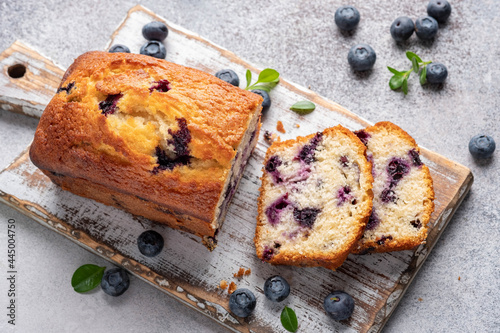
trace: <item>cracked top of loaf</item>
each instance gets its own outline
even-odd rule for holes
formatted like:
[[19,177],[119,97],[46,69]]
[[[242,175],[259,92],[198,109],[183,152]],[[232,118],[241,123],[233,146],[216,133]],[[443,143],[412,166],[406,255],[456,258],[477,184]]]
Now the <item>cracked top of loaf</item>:
[[260,111],[261,97],[233,86],[207,73],[143,55],[119,53],[89,52],[77,58],[67,71],[55,96],[48,105],[40,120],[30,152],[33,163],[43,170],[75,178],[82,178],[113,189],[119,192],[132,193],[143,199],[170,206],[178,211],[207,221],[211,221],[238,147],[251,121]]

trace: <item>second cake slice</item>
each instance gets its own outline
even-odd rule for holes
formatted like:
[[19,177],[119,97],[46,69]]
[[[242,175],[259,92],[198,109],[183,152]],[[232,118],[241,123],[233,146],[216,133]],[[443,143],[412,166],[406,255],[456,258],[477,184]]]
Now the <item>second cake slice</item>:
[[258,213],[255,240],[257,255],[261,260],[274,264],[284,264],[300,266],[322,266],[333,270],[341,265],[362,234],[371,212],[373,195],[372,186],[371,164],[366,160],[365,154],[366,148],[352,132],[339,125],[316,134],[287,141],[274,143],[267,151],[258,206]]

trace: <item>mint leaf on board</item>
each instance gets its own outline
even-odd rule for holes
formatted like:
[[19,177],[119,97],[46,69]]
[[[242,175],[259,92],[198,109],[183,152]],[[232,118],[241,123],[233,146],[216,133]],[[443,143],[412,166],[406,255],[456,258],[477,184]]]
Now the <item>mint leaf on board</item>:
[[296,332],[298,327],[298,323],[297,318],[295,313],[292,309],[285,306],[285,307],[282,311],[280,318],[283,326],[287,331],[292,332]]
[[258,78],[258,82],[276,82],[277,79],[279,79],[279,74],[277,71],[273,69],[268,68],[266,69],[265,69],[260,73]]
[[305,115],[310,113],[315,110],[316,106],[315,104],[309,101],[299,101],[291,106],[290,109],[291,110],[299,114],[300,115]]
[[424,66],[420,74],[420,84],[423,85],[426,83],[426,66]]
[[279,73],[273,69],[267,68],[260,72],[257,82],[250,86],[251,80],[251,74],[248,69],[246,75],[247,82],[247,86],[244,90],[253,90],[255,89],[264,90],[268,92],[274,88],[279,82]]
[[246,74],[246,79],[247,83],[246,87],[247,89],[250,85],[252,76],[251,71],[247,69]]
[[91,290],[95,288],[100,285],[106,267],[102,267],[95,265],[89,264],[85,264],[87,265],[80,266],[74,273],[71,280],[71,284],[76,292],[83,293]]

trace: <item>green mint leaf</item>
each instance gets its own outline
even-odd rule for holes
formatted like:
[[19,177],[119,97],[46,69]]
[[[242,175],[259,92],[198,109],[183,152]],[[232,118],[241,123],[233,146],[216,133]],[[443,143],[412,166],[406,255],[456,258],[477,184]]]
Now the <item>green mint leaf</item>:
[[255,84],[248,88],[247,90],[262,90],[267,92],[268,94],[272,88],[267,85],[268,84],[256,85]]
[[268,68],[266,68],[260,73],[258,78],[257,83],[270,82],[279,82],[276,80],[279,80],[279,74],[276,70]]
[[395,75],[390,79],[389,84],[390,88],[393,90],[395,90],[401,87],[403,83],[404,80],[406,80],[406,78],[405,76]]
[[412,59],[412,63],[413,71],[416,73],[420,72],[419,71],[419,65],[416,58],[414,56]]
[[406,77],[403,81],[402,86],[402,90],[405,95],[407,95],[408,91],[408,84],[407,79]]
[[250,86],[252,75],[249,69],[248,71],[247,69],[246,74],[246,79],[247,83],[246,88],[248,88]]
[[305,115],[310,113],[315,110],[316,107],[315,104],[309,101],[301,101],[294,104],[289,109],[299,114],[300,115]]
[[420,84],[423,85],[426,83],[426,66],[424,66],[420,73]]
[[298,323],[297,318],[295,313],[292,309],[285,306],[285,307],[282,312],[281,315],[280,319],[283,326],[287,331],[292,332],[296,332],[298,327]]
[[407,51],[406,54],[407,58],[411,61],[414,61],[411,59],[415,58],[416,58],[416,59],[419,63],[423,62],[422,60],[419,56],[414,53],[410,51]]
[[404,73],[397,70],[391,67],[387,66],[388,70],[394,74],[395,75],[404,75]]
[[75,271],[73,275],[71,280],[71,284],[75,291],[81,293],[89,291],[95,288],[100,285],[106,267],[100,267],[96,265],[88,264],[80,267]]

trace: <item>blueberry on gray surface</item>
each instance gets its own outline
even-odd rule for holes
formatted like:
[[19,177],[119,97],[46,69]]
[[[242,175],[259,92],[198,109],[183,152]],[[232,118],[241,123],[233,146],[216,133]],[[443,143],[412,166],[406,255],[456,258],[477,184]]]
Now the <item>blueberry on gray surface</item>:
[[123,294],[129,287],[130,282],[129,280],[128,273],[122,268],[117,267],[108,270],[105,272],[101,281],[101,287],[103,291],[107,294],[111,296],[119,296]]
[[428,5],[427,10],[428,15],[434,18],[440,23],[444,23],[449,17],[451,13],[451,6],[448,1],[444,0],[431,0]]
[[115,44],[110,48],[108,52],[113,53],[130,53],[130,49],[126,46],[121,44]]
[[429,40],[433,39],[436,35],[438,31],[438,23],[433,17],[429,16],[422,16],[424,17],[419,17],[415,22],[415,30],[417,37],[423,40]]
[[375,63],[376,59],[376,54],[373,48],[367,44],[360,43],[356,45],[351,48],[348,54],[348,61],[352,69],[356,71],[364,71],[372,69]]
[[442,83],[446,80],[448,73],[447,68],[441,63],[437,63],[433,62],[427,66],[426,72],[426,78],[428,83]]
[[160,42],[156,41],[149,41],[142,46],[140,50],[140,54],[151,56],[160,59],[165,59],[166,55],[166,49],[164,45]]
[[251,90],[251,92],[252,92],[259,95],[263,98],[262,107],[262,112],[266,112],[270,108],[271,104],[271,100],[269,95],[266,91],[260,90]]
[[477,159],[485,159],[490,158],[495,150],[496,146],[494,139],[490,136],[486,135],[476,135],[470,140],[469,145],[469,150],[472,156]]
[[252,313],[256,306],[256,299],[253,293],[249,290],[245,288],[240,288],[233,292],[230,297],[229,303],[229,307],[232,313],[240,317],[248,317]]
[[348,294],[342,291],[334,291],[327,296],[324,301],[324,306],[325,310],[329,316],[333,319],[338,321],[348,319],[352,314],[355,306],[353,298]]
[[215,75],[216,77],[233,85],[234,86],[238,87],[240,82],[238,75],[232,70],[230,69],[225,69],[218,71]]
[[346,31],[350,31],[356,28],[360,20],[360,13],[355,7],[351,6],[341,6],[336,10],[334,18],[337,26],[341,29]]
[[265,281],[264,288],[264,292],[266,297],[270,300],[274,302],[280,302],[287,298],[290,292],[290,287],[287,281],[283,277],[279,276],[274,276],[269,278]]
[[390,28],[390,32],[392,36],[395,41],[400,42],[404,41],[410,38],[414,31],[414,23],[411,18],[404,16],[397,18],[392,24]]
[[155,21],[147,24],[143,27],[142,32],[143,35],[145,39],[149,40],[162,41],[166,38],[168,34],[168,30],[167,26],[163,23],[161,22]]
[[157,232],[152,230],[149,230],[144,232],[138,237],[137,242],[139,250],[142,254],[148,257],[153,257],[157,255],[162,251],[164,244],[164,240],[162,236]]

